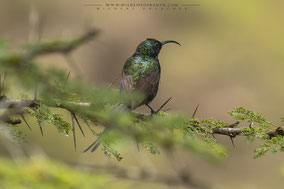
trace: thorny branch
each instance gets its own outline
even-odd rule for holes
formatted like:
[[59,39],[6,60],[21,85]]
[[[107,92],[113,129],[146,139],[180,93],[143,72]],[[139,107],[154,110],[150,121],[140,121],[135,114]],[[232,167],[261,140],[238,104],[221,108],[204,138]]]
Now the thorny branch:
[[[208,187],[201,182],[196,180],[189,174],[184,170],[176,172],[178,175],[174,177],[170,175],[162,174],[154,174],[150,172],[143,168],[129,169],[131,168],[124,168],[116,166],[106,166],[84,165],[76,165],[78,166],[110,173],[115,176],[122,179],[134,180],[138,181],[141,180],[145,181],[158,183],[165,184],[169,186],[177,186],[190,187],[198,189],[208,189]],[[4,97],[0,103],[0,108],[5,109],[14,109],[21,110],[21,116],[23,108],[29,107],[36,108],[39,102],[39,99],[35,99],[33,100],[29,99],[21,100],[11,100]],[[75,113],[71,112],[72,124],[74,139],[74,146],[76,151],[75,123],[76,121],[83,135],[85,135],[79,123]],[[73,105],[87,107],[91,105],[90,103],[86,102],[69,102]],[[135,116],[136,115],[140,117],[149,118],[152,114],[141,114],[135,112]],[[0,120],[7,122],[7,116],[0,116]],[[160,110],[164,107],[169,100],[168,100],[158,109]],[[61,106],[57,106],[55,102],[53,107],[61,108],[65,108]],[[22,117],[25,122],[29,126],[25,119]],[[69,109],[65,109],[69,111]]]
[[[227,135],[225,136],[235,137],[240,135],[243,136],[248,136],[249,132],[248,131],[241,128],[236,128],[236,126],[238,126],[240,122],[236,122],[224,127],[218,127],[212,128],[212,134]],[[36,107],[39,100],[26,99],[22,100],[18,99],[14,100],[7,99],[3,99],[0,103],[0,109],[22,108],[29,107]],[[284,132],[282,129],[276,128],[278,129],[268,131],[267,134],[271,137],[278,135],[283,136],[284,136]],[[141,119],[147,119],[151,117],[153,115],[149,114],[145,114],[136,112],[133,112],[134,116]],[[83,107],[88,107],[92,104],[88,102],[67,102],[71,105],[73,105]],[[52,104],[53,106],[51,107],[58,108],[62,108],[67,110],[70,111],[70,110],[63,106],[54,103]],[[78,124],[77,117],[74,118]],[[84,136],[84,132],[81,130],[82,128],[80,128],[81,131]],[[4,121],[8,119],[3,117]],[[2,120],[2,117],[0,117],[0,120]],[[164,106],[165,102],[164,104],[161,106]]]

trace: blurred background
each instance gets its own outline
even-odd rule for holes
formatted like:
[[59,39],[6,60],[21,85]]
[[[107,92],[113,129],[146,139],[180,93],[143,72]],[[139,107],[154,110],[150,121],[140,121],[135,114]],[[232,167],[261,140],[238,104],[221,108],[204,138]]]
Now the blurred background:
[[[201,104],[196,116],[203,118],[211,117],[230,122],[234,122],[227,113],[234,107],[242,106],[261,113],[269,120],[282,127],[280,117],[284,116],[283,112],[284,103],[283,99],[284,93],[283,81],[284,63],[284,44],[283,1],[278,0],[268,1],[263,0],[253,1],[246,1],[202,0],[193,2],[201,6],[188,7],[188,10],[143,10],[138,8],[134,10],[106,10],[98,10],[96,6],[86,6],[92,4],[106,4],[97,0],[81,0],[77,1],[63,0],[36,1],[20,0],[0,0],[0,38],[9,40],[11,44],[10,49],[18,49],[26,42],[40,39],[47,40],[77,36],[93,27],[100,29],[101,33],[95,40],[79,48],[72,56],[83,74],[83,78],[93,87],[109,85],[121,72],[122,67],[126,59],[133,54],[138,44],[147,38],[155,38],[159,40],[175,40],[181,43],[182,47],[170,45],[163,48],[159,57],[162,69],[161,83],[157,97],[152,103],[153,107],[159,107],[168,97],[174,97],[167,106],[171,108],[171,112],[185,112],[191,115],[196,106]],[[185,164],[195,177],[224,188],[262,189],[271,188],[282,188],[284,181],[280,168],[284,165],[283,154],[268,154],[257,160],[253,160],[253,150],[257,143],[247,144],[245,138],[239,137],[235,139],[235,149],[228,137],[216,136],[219,142],[226,147],[229,156],[217,165],[213,165],[197,158],[191,154],[179,151]],[[85,139],[78,133],[78,152],[74,151],[72,137],[66,137],[58,133],[55,127],[45,127],[45,137],[41,136],[36,121],[31,119],[30,123],[34,128],[32,133],[24,126],[19,128],[25,132],[26,140],[21,146],[27,153],[35,149],[39,149],[49,157],[69,162],[81,162],[93,164],[118,164],[125,167],[139,164],[142,154],[151,160],[158,170],[167,172],[171,168],[165,159],[164,154],[154,156],[143,152],[137,154],[135,143],[121,149],[123,160],[119,163],[114,159],[108,160],[100,150],[93,153],[80,153],[95,138],[89,133]],[[70,69],[64,58],[56,55],[42,57],[37,61],[44,67],[50,67],[54,66],[64,69],[67,73]],[[2,156],[10,156],[2,142],[0,152]],[[165,2],[181,4],[192,2],[174,0]],[[71,119],[70,115],[59,110],[54,110],[66,115],[66,120]],[[35,26],[36,20],[40,19],[40,27]],[[148,112],[147,108],[142,108],[138,111]],[[76,70],[72,70],[71,77],[75,76]],[[147,185],[139,185],[135,188],[143,188]],[[14,93],[14,98],[18,97],[20,93]],[[119,80],[114,85],[119,88]],[[156,186],[151,187],[165,188],[161,185]],[[158,2],[151,0],[150,3]]]

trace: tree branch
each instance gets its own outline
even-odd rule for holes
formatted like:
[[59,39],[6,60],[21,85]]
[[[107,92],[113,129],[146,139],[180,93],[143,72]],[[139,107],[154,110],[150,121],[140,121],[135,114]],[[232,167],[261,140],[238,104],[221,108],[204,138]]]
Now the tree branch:
[[76,49],[81,45],[89,41],[95,37],[99,32],[100,31],[96,29],[92,29],[80,37],[76,39],[68,41],[57,41],[42,43],[35,44],[31,45],[31,48],[27,48],[29,49],[23,53],[22,58],[24,61],[28,61],[40,55],[45,55],[55,53],[69,54],[70,53]]
[[[232,137],[233,137],[241,135],[242,136],[247,136],[249,135],[249,131],[245,130],[241,128],[235,128],[223,127],[221,128],[212,128],[213,135],[214,134],[226,135]],[[270,137],[274,137],[278,135],[283,136],[284,136],[284,132],[282,128],[278,127],[277,129],[268,131],[265,133]]]
[[123,179],[145,181],[158,183],[165,184],[169,186],[180,186],[193,188],[200,189],[207,189],[209,188],[199,181],[192,178],[191,177],[187,172],[186,175],[186,179],[182,177],[181,178],[179,174],[176,178],[176,176],[168,175],[159,173],[155,174],[146,170],[142,168],[125,168],[118,166],[112,165],[108,166],[98,165],[80,164],[68,163],[68,164],[79,167],[88,169],[94,171],[102,171],[113,175],[119,178]]
[[[29,107],[34,107],[38,106],[39,100],[24,99],[24,100],[17,99],[13,100],[5,98],[3,98],[0,102],[0,109],[19,109]],[[236,122],[224,127],[218,127],[212,128],[212,134],[216,134],[230,136],[230,137],[243,136],[248,136],[249,132],[248,131],[241,128],[234,128],[231,126],[236,126],[241,122]],[[267,135],[271,137],[278,136],[276,135],[284,136],[284,130],[280,128],[276,128],[278,129],[267,131]],[[145,114],[136,112],[132,112],[133,115],[138,118],[143,120],[151,118],[152,114]],[[92,104],[88,102],[67,102],[67,104],[73,105],[75,106],[88,107]],[[56,108],[62,108],[67,110],[71,111],[65,107],[61,105],[53,102],[51,107]],[[0,120],[7,121],[7,117],[0,117]]]

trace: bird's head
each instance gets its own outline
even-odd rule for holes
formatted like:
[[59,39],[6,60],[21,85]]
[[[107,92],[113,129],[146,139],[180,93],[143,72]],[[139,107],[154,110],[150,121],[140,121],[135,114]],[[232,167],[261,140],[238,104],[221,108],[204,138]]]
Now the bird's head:
[[139,44],[136,50],[135,54],[138,55],[145,55],[153,57],[157,57],[163,45],[170,43],[175,43],[181,46],[178,42],[173,40],[169,40],[163,41],[161,42],[153,38],[149,38]]

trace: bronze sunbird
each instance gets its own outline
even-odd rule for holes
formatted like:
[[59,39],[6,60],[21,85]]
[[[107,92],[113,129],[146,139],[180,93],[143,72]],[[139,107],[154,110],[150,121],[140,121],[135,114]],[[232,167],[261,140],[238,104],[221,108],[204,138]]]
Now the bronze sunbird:
[[[152,38],[149,38],[139,44],[135,52],[132,56],[127,59],[123,67],[122,74],[122,78],[120,82],[120,86],[121,92],[125,92],[130,93],[134,91],[140,93],[143,97],[141,101],[126,105],[129,110],[133,110],[142,105],[146,105],[151,109],[151,113],[155,113],[155,111],[149,104],[155,97],[158,91],[161,72],[161,69],[159,61],[158,56],[162,47],[166,44],[171,43],[175,43],[180,45],[177,41],[171,40],[162,41],[162,42]],[[97,139],[97,140],[88,147],[84,152],[85,152],[92,148],[92,152],[97,149],[101,140],[101,136],[109,129],[105,129]]]

